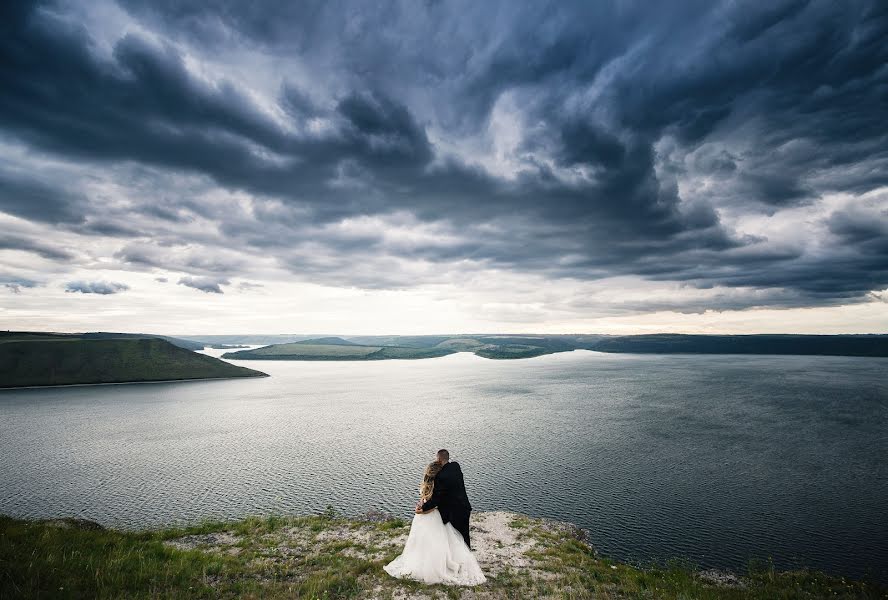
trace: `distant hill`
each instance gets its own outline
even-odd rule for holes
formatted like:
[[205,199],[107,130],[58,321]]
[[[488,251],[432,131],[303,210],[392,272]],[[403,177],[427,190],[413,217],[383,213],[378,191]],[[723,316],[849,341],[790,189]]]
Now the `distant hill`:
[[375,346],[358,344],[336,337],[328,337],[283,344],[277,344],[255,349],[225,353],[222,358],[242,360],[303,360],[326,361],[357,360],[410,359],[428,358],[442,356],[452,353],[452,350],[440,348],[415,348],[403,346]]
[[332,337],[334,334],[319,334],[278,334],[274,335],[264,334],[247,334],[225,335],[213,334],[194,336],[190,335],[176,336],[177,339],[210,345],[214,347],[220,345],[243,346],[268,345],[290,343],[298,341],[328,337]]
[[581,349],[612,353],[646,353],[755,354],[873,356],[888,356],[888,335],[706,335],[660,334],[627,336],[581,335],[547,335],[517,334],[513,335],[465,334],[450,336],[439,335],[419,336],[351,336],[314,338],[224,354],[223,358],[246,360],[378,360],[392,358],[425,358],[443,356],[457,352],[471,352],[481,357],[493,359],[518,359]]
[[[56,338],[73,336],[80,339],[132,339],[155,338],[163,339],[179,347],[195,351],[202,350],[207,347],[217,349],[230,349],[247,347],[240,343],[224,343],[211,341],[207,339],[198,339],[177,337],[165,335],[138,333],[96,332],[91,332],[68,334],[56,333],[0,331],[0,343],[4,339],[34,337],[45,338],[49,336]],[[212,337],[229,337],[227,336],[208,336]]]
[[883,357],[888,356],[888,336],[884,335],[698,335],[672,334],[652,334],[606,338],[594,343],[591,349],[603,352],[630,353],[659,353],[663,354],[686,353],[713,354],[750,354],[862,356]]
[[330,345],[353,346],[359,346],[354,342],[348,341],[340,337],[325,337],[319,338],[292,342],[293,345]]
[[430,358],[444,356],[462,351],[472,352],[481,357],[493,359],[508,359],[527,358],[549,353],[575,350],[579,346],[557,337],[543,336],[498,336],[484,335],[480,336],[383,336],[326,337],[305,340],[284,344],[277,344],[255,349],[226,353],[222,358],[245,360],[370,360]]
[[261,372],[227,363],[221,360],[178,347],[164,339],[145,337],[102,337],[56,334],[0,334],[0,387],[44,386],[51,385],[140,382],[173,380],[267,376]]
[[85,339],[133,339],[156,338],[163,339],[179,347],[195,351],[204,349],[208,344],[202,342],[161,335],[122,333],[98,332],[90,332],[88,333],[75,334],[78,338]]

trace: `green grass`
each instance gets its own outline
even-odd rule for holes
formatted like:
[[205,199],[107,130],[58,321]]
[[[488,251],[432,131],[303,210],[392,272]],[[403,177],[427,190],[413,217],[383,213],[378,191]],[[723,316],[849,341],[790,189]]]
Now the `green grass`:
[[533,553],[544,569],[554,575],[550,583],[560,590],[572,590],[566,597],[577,598],[649,598],[714,600],[719,599],[755,600],[840,598],[845,599],[859,598],[874,599],[888,598],[888,590],[880,586],[833,577],[809,570],[777,572],[772,568],[753,567],[740,579],[742,586],[716,585],[700,577],[694,566],[679,560],[666,565],[641,568],[597,557],[590,547],[577,540],[536,529],[533,534],[542,541],[543,550]]
[[[299,518],[252,518],[233,523],[208,522],[192,527],[149,532],[124,532],[109,530],[86,530],[0,517],[0,598],[119,598],[353,598],[360,592],[367,573],[380,567],[376,562],[354,557],[342,552],[355,544],[347,541],[313,542],[311,551],[292,557],[286,562],[269,559],[268,535],[295,527],[308,531],[323,531],[336,522],[328,516]],[[176,549],[162,542],[186,535],[204,534],[225,531],[244,537],[237,554]]]
[[0,517],[0,598],[35,598],[40,597],[67,598],[97,597],[172,598],[184,593],[192,597],[213,597],[213,590],[207,581],[223,572],[229,565],[224,557],[208,556],[198,552],[176,552],[167,548],[158,540],[146,535],[126,534],[113,531],[90,531],[62,528],[18,521]]
[[85,339],[65,337],[7,340],[0,344],[0,387],[40,386],[49,385],[138,382],[189,379],[264,376],[261,372],[230,364],[215,358],[180,348],[162,339],[148,338]]
[[[253,517],[234,522],[205,522],[190,527],[140,532],[91,529],[0,517],[0,598],[402,598],[417,594],[435,598],[602,598],[725,599],[750,600],[839,598],[888,598],[886,589],[808,571],[781,573],[766,565],[755,566],[741,578],[744,587],[726,587],[703,580],[692,567],[681,562],[643,569],[597,556],[589,546],[564,532],[547,528],[538,520],[518,515],[508,524],[538,542],[528,555],[536,561],[532,569],[504,567],[489,575],[487,584],[469,589],[427,585],[389,578],[381,568],[401,551],[400,543],[409,526],[400,518],[380,523],[343,519],[330,510],[310,517]],[[165,542],[222,533],[228,536],[226,544],[179,549]]]

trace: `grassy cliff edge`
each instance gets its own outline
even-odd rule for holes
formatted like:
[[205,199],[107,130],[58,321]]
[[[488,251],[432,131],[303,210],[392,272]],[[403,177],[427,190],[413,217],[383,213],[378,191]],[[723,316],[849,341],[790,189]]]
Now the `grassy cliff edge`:
[[571,525],[507,512],[490,512],[473,514],[473,547],[489,582],[474,588],[431,586],[390,578],[381,568],[401,552],[410,521],[372,514],[358,519],[341,518],[331,512],[309,517],[256,517],[234,522],[209,522],[186,528],[138,532],[109,531],[91,522],[74,520],[26,521],[0,516],[0,597],[109,598],[472,598],[598,598],[731,599],[888,598],[888,590],[875,584],[857,582],[809,571],[777,572],[763,565],[752,566],[744,576],[697,570],[685,564],[645,568],[623,564],[598,555],[580,530]]

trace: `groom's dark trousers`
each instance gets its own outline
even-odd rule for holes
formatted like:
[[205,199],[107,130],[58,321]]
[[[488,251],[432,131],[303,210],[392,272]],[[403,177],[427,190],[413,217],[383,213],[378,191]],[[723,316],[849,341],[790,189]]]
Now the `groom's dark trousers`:
[[471,549],[469,530],[470,513],[472,509],[466,493],[462,471],[458,463],[454,462],[446,463],[435,478],[435,484],[432,496],[422,507],[423,512],[437,507],[444,523],[451,523],[455,529],[461,533],[467,545]]

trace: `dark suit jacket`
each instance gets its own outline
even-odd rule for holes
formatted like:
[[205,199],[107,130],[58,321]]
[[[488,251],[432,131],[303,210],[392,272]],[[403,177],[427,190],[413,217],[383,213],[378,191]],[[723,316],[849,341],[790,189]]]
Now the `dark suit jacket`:
[[460,466],[457,462],[450,462],[444,466],[436,476],[434,489],[431,498],[423,504],[422,510],[426,511],[437,507],[445,524],[451,521],[460,522],[464,520],[468,522],[468,515],[472,508],[468,499]]

